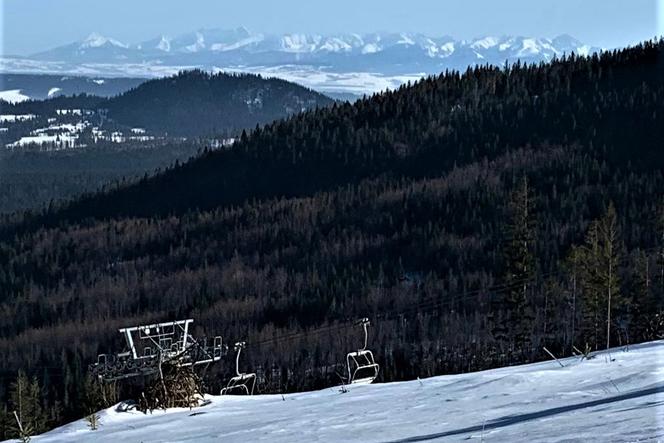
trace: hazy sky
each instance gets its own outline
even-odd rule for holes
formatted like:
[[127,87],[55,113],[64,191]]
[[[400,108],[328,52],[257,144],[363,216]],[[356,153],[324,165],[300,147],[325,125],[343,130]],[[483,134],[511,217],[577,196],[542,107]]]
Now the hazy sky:
[[54,0],[0,0],[1,23],[0,44],[3,54],[27,54],[83,39],[93,31],[132,44],[162,34],[170,36],[202,28],[230,28],[244,26],[252,31],[267,33],[295,32],[316,33],[391,31],[421,32],[433,36],[450,35],[456,38],[470,38],[492,34],[508,34],[549,37],[567,33],[586,43],[607,48],[621,46],[664,34],[664,0],[347,0]]

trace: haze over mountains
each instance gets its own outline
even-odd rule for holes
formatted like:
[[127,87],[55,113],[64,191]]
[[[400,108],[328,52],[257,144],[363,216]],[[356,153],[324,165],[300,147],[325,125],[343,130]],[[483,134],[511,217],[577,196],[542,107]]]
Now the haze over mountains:
[[540,62],[571,53],[585,55],[601,50],[585,44],[566,34],[552,39],[546,38],[515,36],[491,36],[470,40],[457,40],[450,36],[435,37],[414,33],[338,34],[334,35],[290,34],[275,35],[255,33],[241,27],[236,29],[203,29],[175,37],[157,36],[147,41],[130,44],[111,37],[93,33],[83,40],[21,58],[3,58],[0,66],[6,72],[49,72],[115,76],[158,76],[172,73],[184,67],[196,67],[260,73],[281,77],[327,92],[343,92],[366,93],[397,86],[406,81],[450,69],[465,70],[468,65],[484,64],[503,65],[507,62]]

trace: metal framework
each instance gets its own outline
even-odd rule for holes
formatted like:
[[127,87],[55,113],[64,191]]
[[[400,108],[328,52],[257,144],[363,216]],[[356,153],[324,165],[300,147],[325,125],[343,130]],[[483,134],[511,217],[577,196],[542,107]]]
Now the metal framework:
[[227,348],[223,344],[221,336],[216,336],[209,345],[206,339],[197,340],[191,334],[190,329],[193,319],[175,321],[118,329],[125,339],[126,345],[125,351],[117,354],[100,354],[96,363],[90,366],[91,373],[106,382],[136,377],[158,374],[163,378],[162,365],[167,364],[182,368],[204,365],[219,361],[226,352]]
[[241,373],[239,370],[239,360],[242,349],[246,346],[246,342],[237,342],[233,350],[237,351],[236,360],[236,375],[230,379],[226,387],[221,390],[220,394],[223,395],[238,394],[253,395],[254,389],[256,382],[256,373]]
[[375,362],[374,357],[371,351],[366,349],[367,347],[368,333],[367,329],[370,324],[368,318],[363,318],[357,324],[362,325],[364,332],[364,344],[362,348],[356,351],[347,354],[348,384],[367,384],[371,383],[377,378],[379,371],[379,365]]

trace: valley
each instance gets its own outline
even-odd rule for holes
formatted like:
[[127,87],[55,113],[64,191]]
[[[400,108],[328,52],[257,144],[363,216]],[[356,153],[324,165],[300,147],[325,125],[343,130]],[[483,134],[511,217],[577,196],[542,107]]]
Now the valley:
[[206,149],[226,149],[240,136],[243,130],[303,111],[332,104],[332,99],[292,83],[248,75],[207,74],[200,71],[189,71],[170,77],[143,82],[123,93],[109,97],[84,94],[54,97],[44,100],[0,104],[0,187],[0,214],[27,209],[39,210],[49,203],[82,195],[114,182],[136,179],[179,161],[184,161]]

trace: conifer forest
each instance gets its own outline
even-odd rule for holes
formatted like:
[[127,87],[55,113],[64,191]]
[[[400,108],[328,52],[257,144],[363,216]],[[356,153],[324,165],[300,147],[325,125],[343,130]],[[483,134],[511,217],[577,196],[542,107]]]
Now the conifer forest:
[[[472,67],[463,72],[449,71],[350,103],[335,101],[275,121],[244,128],[232,146],[219,149],[209,147],[144,178],[126,180],[66,202],[55,201],[41,209],[0,215],[0,439],[16,435],[12,412],[19,400],[25,408],[26,423],[37,433],[110,405],[110,401],[135,396],[139,388],[127,382],[103,393],[87,371],[98,355],[123,348],[118,328],[192,317],[199,336],[221,335],[227,344],[246,340],[241,363],[257,372],[257,393],[286,393],[338,385],[347,352],[362,346],[358,318],[370,318],[369,342],[381,366],[379,382],[465,372],[549,359],[544,347],[558,356],[664,338],[664,41],[657,40],[585,57],[566,55],[546,63]],[[232,351],[203,375],[208,391],[217,393],[235,369]]]

